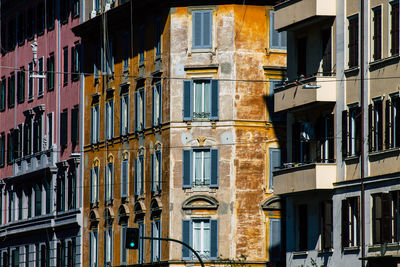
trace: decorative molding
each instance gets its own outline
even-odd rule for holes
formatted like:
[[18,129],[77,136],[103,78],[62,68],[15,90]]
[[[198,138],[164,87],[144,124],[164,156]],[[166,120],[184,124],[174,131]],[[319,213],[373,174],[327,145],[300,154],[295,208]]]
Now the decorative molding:
[[283,209],[282,200],[279,196],[273,196],[265,200],[261,207],[264,210],[281,210]]
[[[218,209],[219,203],[215,198],[209,196],[203,195],[194,195],[185,200],[183,204],[182,205],[182,209],[185,210],[192,209],[190,210],[197,209],[209,209],[214,210]],[[194,203],[196,202],[202,202],[205,204]]]

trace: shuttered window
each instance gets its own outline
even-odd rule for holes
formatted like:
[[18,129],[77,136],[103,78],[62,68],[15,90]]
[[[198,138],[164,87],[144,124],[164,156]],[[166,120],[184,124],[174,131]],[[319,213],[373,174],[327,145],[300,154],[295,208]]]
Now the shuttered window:
[[270,165],[269,168],[270,172],[269,183],[269,188],[272,189],[273,189],[273,172],[282,166],[281,155],[281,150],[279,149],[269,149],[269,161]]
[[[182,220],[182,241],[188,244],[203,258],[210,259],[214,260],[218,258],[218,220],[201,218],[201,219],[194,218],[190,220]],[[183,246],[182,251],[182,256],[183,260],[197,259],[190,250]]]
[[[161,240],[151,240],[151,261],[154,262],[159,262],[161,259]],[[159,219],[151,222],[151,237],[156,237],[160,238],[161,236],[161,222]]]
[[106,130],[105,136],[106,134],[106,139],[109,140],[113,138],[114,136],[114,104],[113,100],[111,100],[105,103],[105,120]]
[[399,37],[400,39],[399,32],[399,1],[392,1],[390,4],[391,9],[390,12],[391,27],[390,31],[391,45],[391,55],[395,55],[399,54]]
[[219,172],[218,164],[219,162],[219,149],[188,149],[183,151],[183,188],[190,188],[194,186],[206,186],[214,188],[218,188]]
[[395,96],[391,98],[391,100],[386,102],[387,107],[385,108],[389,109],[387,116],[387,120],[389,120],[390,121],[386,123],[386,131],[390,133],[388,139],[388,143],[390,144],[386,147],[388,148],[395,147],[400,147],[400,97],[396,96]]
[[373,104],[370,104],[368,108],[369,112],[368,111],[369,127],[369,150],[372,151],[379,151],[383,149],[383,108],[382,101],[383,100],[379,99],[373,101]]
[[121,197],[127,197],[128,195],[129,177],[128,179],[129,175],[128,169],[129,171],[128,164],[128,160],[123,160],[121,163]]
[[190,121],[194,119],[203,120],[201,119],[219,120],[219,84],[218,80],[185,80],[184,83],[183,104],[184,108],[183,113],[183,121]]
[[64,110],[60,115],[60,142],[61,146],[67,146],[68,138],[68,110]]
[[97,166],[90,170],[90,202],[91,204],[96,203],[99,201],[99,170]]
[[135,93],[135,130],[138,131],[143,131],[145,128],[145,105],[146,107],[145,100],[145,91],[143,87],[136,92]]
[[359,27],[358,14],[357,14],[348,18],[348,35],[349,33],[348,40],[348,67],[350,68],[358,66],[359,40],[358,36],[359,34]]
[[33,99],[34,91],[34,85],[33,78],[30,76],[34,74],[33,71],[34,70],[33,65],[34,67],[33,62],[30,62],[28,65],[28,100],[32,100]]
[[113,266],[113,259],[112,255],[113,249],[113,232],[112,228],[107,228],[109,229],[104,230],[104,267]]
[[68,52],[68,47],[64,47],[63,50],[63,84],[64,86],[68,84],[68,74],[69,70],[68,65],[69,65],[68,60],[69,57]]
[[114,170],[113,163],[108,163],[105,167],[105,190],[104,188],[105,196],[105,201],[109,201],[113,199],[114,178]]
[[47,59],[47,91],[51,91],[54,90],[54,82],[55,72],[54,63],[55,65],[54,58],[54,53],[51,53],[49,57]]
[[[5,164],[5,142],[6,144],[5,134],[3,131],[0,135],[0,167],[3,167]],[[0,197],[1,199],[1,195]]]
[[15,104],[15,74],[13,71],[8,79],[8,108],[13,108]]
[[274,27],[275,21],[274,23],[275,17],[275,12],[274,10],[270,10],[270,20],[269,18],[270,28],[269,36],[270,40],[270,48],[273,49],[284,49],[286,50],[287,45],[287,41],[286,32],[278,32]]
[[329,200],[327,201],[323,201],[321,204],[321,214],[320,218],[321,222],[320,224],[321,230],[320,228],[321,234],[321,248],[324,250],[328,250],[332,248],[333,246],[333,224],[332,211],[333,213],[332,206],[332,202],[333,201]]
[[372,45],[373,43],[373,59],[376,60],[381,59],[382,55],[382,19],[381,6],[379,6],[372,9],[373,23],[372,22],[373,30],[373,37],[372,35],[373,40]]
[[79,142],[79,107],[77,106],[71,110],[71,142],[74,144],[78,144]]
[[[139,245],[138,262],[139,264],[144,263],[145,257],[145,244],[144,239],[140,239],[139,241]],[[141,221],[138,223],[139,229],[139,236],[145,236],[145,225],[143,221]]]
[[161,191],[162,185],[162,156],[161,158],[162,152],[160,151],[156,151],[155,153],[151,155],[151,191],[153,192],[157,192]]
[[193,44],[192,44],[194,49],[199,48],[211,48],[212,46],[212,11],[210,10],[197,10],[192,12],[193,27],[192,31],[193,39]]
[[145,156],[141,155],[135,160],[135,195],[140,195],[144,194],[144,157]]
[[120,101],[120,134],[121,136],[125,135],[129,133],[129,94],[124,94],[126,95],[121,96]]
[[97,230],[93,230],[93,231],[89,233],[89,266],[92,267],[98,267],[98,246],[99,248],[98,241],[98,234]]
[[281,225],[281,219],[271,218],[269,221],[269,253],[270,261],[279,261],[281,260],[282,250],[281,238],[282,234]]
[[342,248],[349,247],[355,247],[360,245],[360,230],[359,232],[360,220],[359,197],[352,197],[342,200],[341,215],[341,221],[342,227],[341,231],[342,241]]
[[282,86],[282,80],[271,80],[270,78],[269,87],[269,93],[267,105],[268,105],[268,110],[270,121],[276,122],[279,121],[284,121],[284,117],[282,115],[278,115],[278,114],[274,112],[274,93],[276,88]]
[[100,116],[99,105],[97,104],[91,108],[91,143],[94,144],[99,142]]
[[2,77],[0,84],[0,112],[5,110],[6,106],[6,78],[4,77]]
[[372,209],[373,223],[373,243],[375,244],[392,243],[392,227],[393,223],[392,210],[392,197],[390,193],[381,193],[373,195],[373,205]]
[[152,95],[153,99],[152,97],[152,125],[155,126],[159,126],[162,122],[162,115],[161,117],[162,111],[162,85],[161,83],[157,83],[157,84],[153,86]]
[[80,74],[80,56],[79,58],[80,52],[80,46],[79,44],[75,44],[75,46],[71,47],[71,79],[72,81],[76,81],[79,80]]
[[17,74],[17,102],[19,103],[23,103],[25,99],[25,71],[24,67],[21,67],[20,71]]
[[[43,96],[44,84],[44,79],[42,78],[38,78],[38,97],[42,97]],[[38,74],[40,75],[44,75],[44,62],[43,57],[38,59]]]
[[356,156],[360,154],[361,150],[361,108],[358,106],[353,106],[349,108],[349,111],[343,111],[342,114],[342,153],[344,158],[350,156]]

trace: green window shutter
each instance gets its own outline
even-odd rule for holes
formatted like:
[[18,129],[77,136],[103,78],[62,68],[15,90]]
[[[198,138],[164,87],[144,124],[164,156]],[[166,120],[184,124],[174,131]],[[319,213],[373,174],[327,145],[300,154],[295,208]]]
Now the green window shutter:
[[[182,241],[186,244],[190,246],[192,246],[192,225],[191,220],[182,220]],[[192,258],[192,253],[186,246],[182,246],[182,259],[185,260],[191,260]]]
[[210,259],[217,259],[218,257],[218,220],[210,220],[211,228],[211,235],[210,254]]
[[184,89],[183,96],[183,120],[185,121],[189,121],[193,120],[193,81],[189,80],[185,80],[183,83],[183,91]]
[[77,144],[79,139],[79,108],[77,107],[71,110],[71,141],[73,144]]
[[191,188],[192,184],[193,177],[193,150],[191,149],[185,149],[187,150],[183,150],[183,186],[181,187],[186,188]]
[[68,114],[67,110],[66,110],[62,112],[60,118],[60,142],[61,146],[67,146],[67,139],[68,131],[67,133],[68,123]]

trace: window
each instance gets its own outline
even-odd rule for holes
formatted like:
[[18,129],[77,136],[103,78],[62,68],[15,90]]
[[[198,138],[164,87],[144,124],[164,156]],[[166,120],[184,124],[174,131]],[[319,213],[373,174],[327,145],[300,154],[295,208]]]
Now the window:
[[144,157],[145,156],[141,155],[135,160],[135,195],[140,195],[144,194]]
[[[71,79],[72,81],[76,81],[79,80],[80,72],[80,56],[79,58],[80,50],[80,46],[79,44],[75,44],[75,46],[71,47]],[[77,1],[79,0],[74,0],[74,2]]]
[[[151,262],[156,262],[161,261],[161,240],[151,240]],[[159,219],[152,222],[151,223],[151,237],[156,237],[161,238],[161,222]]]
[[114,104],[113,100],[111,100],[105,103],[105,119],[106,131],[105,136],[106,134],[106,139],[109,140],[113,138],[114,136]]
[[34,86],[33,78],[31,77],[34,73],[33,72],[34,68],[32,67],[34,66],[33,62],[30,62],[28,65],[28,100],[32,100],[33,98],[34,93],[33,89],[34,90],[33,86]]
[[154,43],[155,49],[155,54],[156,58],[161,56],[161,43],[162,31],[161,18],[157,18],[155,22],[155,45]]
[[162,87],[161,83],[157,83],[157,84],[153,86],[153,96],[152,103],[153,101],[152,108],[153,108],[152,113],[153,114],[152,119],[152,124],[153,126],[157,126],[161,125],[162,121],[162,115],[161,117],[162,111]]
[[183,188],[190,188],[194,186],[201,186],[218,187],[218,177],[219,173],[218,168],[219,157],[219,153],[218,149],[184,149],[183,152]]
[[[218,221],[213,219],[205,219],[200,219],[183,220],[182,241],[192,246],[192,247],[202,258],[211,259],[218,259]],[[185,260],[197,259],[190,250],[183,246],[182,251],[182,258]]]
[[37,22],[36,27],[37,25],[37,31],[38,35],[40,35],[44,33],[45,23],[45,10],[44,3],[39,3],[37,9]]
[[26,117],[24,128],[24,155],[26,156],[31,154],[32,150],[32,119],[29,115],[28,117]]
[[273,49],[285,49],[286,51],[287,41],[286,32],[278,32],[274,27],[274,22],[275,12],[274,10],[270,10],[270,22],[269,20],[270,26],[270,32],[269,36],[270,40],[270,48]]
[[14,159],[14,154],[15,148],[14,148],[13,131],[15,130],[11,130],[7,135],[7,161],[8,165],[11,165],[13,163]]
[[46,6],[47,16],[47,26],[48,30],[50,30],[54,29],[55,13],[55,7],[54,0],[47,0]]
[[18,16],[18,43],[19,45],[23,45],[25,40],[25,15],[22,13],[21,12]]
[[97,104],[91,108],[91,142],[92,144],[100,142],[99,141],[100,121],[99,105]]
[[23,124],[19,124],[17,129],[15,139],[16,137],[16,154],[16,158],[19,159],[22,157],[23,153],[23,144],[24,140],[23,139]]
[[94,76],[94,82],[97,83],[100,76],[100,72],[99,71],[101,67],[100,59],[102,58],[102,54],[101,51],[102,51],[99,46],[96,46],[96,47],[93,52],[94,60],[93,59],[94,65],[93,64]]
[[68,241],[67,244],[67,265],[68,267],[72,267],[76,265],[75,263],[76,253],[76,238],[72,238],[72,240]]
[[373,231],[373,244],[378,244],[399,242],[400,238],[400,222],[399,201],[400,191],[393,191],[395,192],[384,193],[380,193],[372,195],[373,199],[372,215],[373,219],[372,225]]
[[63,240],[59,240],[61,241],[57,243],[57,259],[56,257],[57,266],[65,266],[65,241]]
[[42,151],[43,131],[42,114],[37,114],[35,117],[33,124],[33,152],[35,153],[41,151]]
[[281,227],[281,219],[275,218],[270,218],[269,221],[269,261],[281,261],[282,249],[281,238],[282,234]]
[[59,173],[57,179],[57,202],[57,212],[65,211],[65,198],[66,194],[65,193],[66,189],[65,182],[65,175],[63,171]]
[[396,147],[400,147],[400,99],[398,95],[390,96],[390,99],[386,100],[385,113],[385,143],[386,149]]
[[128,197],[129,179],[129,174],[128,161],[129,160],[125,159],[121,162],[121,197]]
[[322,75],[325,76],[331,76],[332,74],[332,53],[331,28],[326,29],[322,30],[321,34],[322,42],[322,50],[323,54],[322,61]]
[[359,198],[360,197],[353,197],[342,200],[342,247],[355,247],[360,245],[360,233],[359,231],[360,221]]
[[[64,47],[63,50],[63,84],[64,86],[68,84],[68,47]],[[67,0],[63,0],[65,1]]]
[[125,94],[121,96],[120,101],[120,134],[121,136],[126,135],[129,133],[129,94]]
[[308,249],[308,219],[307,206],[306,204],[302,204],[298,206],[297,213],[298,211],[297,218],[298,223],[297,228],[297,247],[299,251],[307,251]]
[[329,114],[318,118],[315,125],[315,135],[317,143],[316,156],[316,161],[323,163],[330,163],[335,162],[334,149],[334,138],[335,140],[334,131],[334,114]]
[[11,255],[12,253],[11,262],[12,260],[11,266],[14,267],[19,267],[19,247],[16,247],[16,248],[12,250]]
[[68,138],[68,111],[66,108],[60,115],[60,145],[63,147],[67,146]]
[[7,251],[4,251],[2,254],[2,258],[3,258],[2,260],[3,266],[9,266],[9,256]]
[[71,142],[75,145],[79,143],[79,108],[80,107],[76,106],[71,110]]
[[143,87],[136,92],[135,93],[135,130],[138,131],[143,131],[145,127],[145,91]]
[[372,33],[373,33],[372,38],[372,48],[373,54],[372,56],[373,60],[377,60],[382,58],[382,21],[381,6],[379,6],[372,9],[372,21],[373,19],[372,28],[373,26]]
[[359,27],[358,14],[355,15],[348,18],[348,29],[349,33],[348,40],[348,66],[349,68],[356,67],[358,66],[359,40],[358,42],[359,36],[358,38],[359,32]]
[[99,202],[99,167],[95,166],[97,167],[93,167],[90,171],[90,202],[91,204]]
[[161,151],[157,151],[152,155],[151,166],[151,190],[152,192],[156,192],[161,191],[162,185],[162,162]]
[[32,197],[32,188],[30,187],[29,186],[26,190],[26,195],[28,203],[28,218],[31,218],[32,216],[32,210],[33,206]]
[[30,255],[30,248],[29,250],[30,245],[26,245],[25,248],[25,267],[29,267],[30,257],[29,259]]
[[51,91],[54,90],[54,70],[55,72],[54,65],[54,53],[51,53],[49,57],[47,59],[47,91]]
[[40,267],[49,267],[50,265],[50,250],[49,245],[47,242],[46,244],[42,244],[40,247]]
[[72,14],[73,18],[75,18],[79,16],[80,11],[80,7],[79,4],[80,6],[79,0],[73,0],[73,7]]
[[68,176],[68,191],[67,206],[69,210],[76,209],[76,205],[77,189],[77,184],[76,171],[77,170],[73,169],[69,171]]
[[195,119],[203,119],[218,120],[219,112],[219,85],[218,80],[192,80],[190,81],[184,81],[183,105],[184,107],[183,116],[183,120],[188,121]]
[[9,50],[13,50],[16,44],[16,20],[13,19],[8,22],[8,48]]
[[18,202],[18,220],[22,220],[23,205],[22,192],[22,191],[19,187],[16,191],[16,196],[17,196],[16,198]]
[[8,79],[8,108],[13,108],[15,104],[15,75],[13,71]]
[[114,73],[114,49],[113,40],[109,40],[108,45],[106,52],[107,52],[106,55],[106,71],[108,75],[113,75]]
[[125,246],[126,234],[127,228],[126,226],[122,226],[121,229],[121,258],[120,260],[122,265],[127,264],[127,250]]
[[361,149],[361,108],[358,106],[351,106],[348,111],[346,110],[342,111],[342,149],[343,157],[354,156],[359,156]]
[[25,71],[24,67],[21,67],[20,71],[17,74],[17,102],[19,103],[23,103],[25,99]]
[[51,193],[52,187],[51,180],[49,179],[45,179],[44,181],[45,193],[45,197],[46,205],[45,210],[46,208],[46,214],[50,214],[51,210]]
[[114,172],[113,163],[108,163],[105,167],[105,201],[109,201],[113,199],[113,195],[114,179]]
[[396,1],[392,1],[390,4],[390,18],[391,22],[390,27],[390,33],[391,47],[390,51],[391,55],[395,55],[399,54],[399,37],[400,39],[399,32],[399,1],[397,0]]
[[282,166],[281,153],[281,149],[271,148],[269,150],[269,161],[270,165],[269,167],[270,171],[269,186],[270,189],[273,189],[273,172]]
[[[44,96],[43,95],[43,89],[44,87],[43,80],[42,78],[38,78],[38,97]],[[43,57],[41,58],[39,58],[38,63],[38,73],[39,75],[43,75],[43,69],[44,71],[43,64]]]
[[109,266],[113,266],[112,262],[113,260],[112,254],[113,250],[113,233],[112,228],[107,228],[109,229],[104,230],[104,265],[105,267]]
[[42,191],[41,184],[37,183],[34,187],[35,193],[35,216],[40,216],[42,213]]
[[278,114],[274,112],[274,93],[275,89],[281,86],[283,81],[281,80],[274,80],[270,79],[269,85],[269,89],[268,104],[267,102],[268,108],[268,114],[269,112],[270,121],[281,121],[285,118],[282,117],[282,115],[276,115]]
[[332,214],[333,210],[332,205],[332,200],[329,200],[321,202],[320,209],[321,214],[320,217],[320,222],[321,244],[321,249],[324,250],[328,250],[332,248],[333,248],[333,219]]
[[122,37],[123,39],[123,55],[122,53],[123,61],[123,71],[129,71],[129,64],[130,46],[130,37],[128,32],[124,32]]
[[308,45],[307,37],[302,37],[298,39],[297,40],[297,75],[299,78],[303,76],[307,76],[307,43]]
[[0,111],[4,111],[6,106],[6,78],[4,77],[2,77],[0,85]]
[[8,196],[9,200],[8,207],[8,222],[13,222],[15,219],[15,213],[16,209],[15,204],[16,201],[14,196],[14,192],[10,190],[9,192],[8,190]]
[[193,44],[192,45],[194,49],[199,48],[212,48],[212,11],[210,10],[198,10],[192,12],[193,27],[192,31],[193,39]]
[[[6,144],[5,134],[3,131],[0,135],[0,167],[3,167],[5,164],[5,142]],[[1,199],[1,194],[0,197]]]
[[139,45],[139,65],[145,64],[144,63],[144,59],[145,43],[145,29],[144,25],[141,25],[139,28],[139,41],[138,39]]
[[373,104],[369,104],[369,151],[379,151],[383,149],[383,114],[382,99],[373,100]]
[[60,3],[60,19],[63,24],[68,22],[69,12],[69,0],[61,0]]
[[93,0],[93,10],[95,11],[99,11],[100,9],[100,0]]
[[[138,262],[139,264],[144,263],[145,257],[145,244],[144,239],[140,239],[139,241],[139,245]],[[139,236],[145,236],[145,225],[143,221],[139,221],[141,222],[138,222],[139,234]]]
[[47,113],[47,139],[48,149],[51,149],[53,145],[53,113],[49,113],[48,115]]

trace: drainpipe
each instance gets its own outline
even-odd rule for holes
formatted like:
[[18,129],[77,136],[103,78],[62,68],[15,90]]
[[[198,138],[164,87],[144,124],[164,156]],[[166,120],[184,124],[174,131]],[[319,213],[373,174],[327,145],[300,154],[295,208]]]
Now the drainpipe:
[[365,29],[364,18],[365,14],[364,9],[365,0],[361,0],[360,13],[360,42],[361,46],[360,57],[360,70],[361,74],[360,77],[360,90],[361,90],[360,94],[361,100],[360,99],[361,109],[361,144],[361,165],[360,163],[361,170],[360,174],[361,190],[361,266],[364,267],[366,262],[365,255],[365,197],[364,178],[365,172],[364,174],[365,162],[365,156],[364,133],[365,135],[364,122],[365,115],[364,108],[364,96],[365,64],[364,53],[365,55],[364,46],[364,27]]

